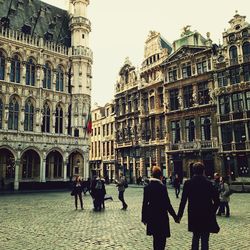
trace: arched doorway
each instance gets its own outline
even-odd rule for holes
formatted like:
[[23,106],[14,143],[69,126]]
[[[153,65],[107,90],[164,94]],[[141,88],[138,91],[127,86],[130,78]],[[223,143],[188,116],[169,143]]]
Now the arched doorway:
[[15,177],[15,158],[13,154],[9,149],[3,148],[1,149],[0,150],[0,190],[12,188],[11,185],[13,185]]
[[77,151],[74,151],[69,155],[67,167],[67,177],[73,177],[75,175],[79,175],[85,178],[84,173],[84,159],[81,153]]
[[30,150],[25,151],[22,156],[21,159],[21,166],[22,180],[32,179],[36,179],[40,177],[40,157],[38,153],[34,150],[32,149],[28,149]]
[[49,153],[46,158],[46,170],[45,175],[47,180],[56,179],[57,179],[63,178],[63,158],[60,152],[59,152],[55,150]]

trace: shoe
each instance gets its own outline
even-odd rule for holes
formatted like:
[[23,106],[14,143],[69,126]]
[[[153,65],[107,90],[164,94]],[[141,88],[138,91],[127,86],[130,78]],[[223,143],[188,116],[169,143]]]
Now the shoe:
[[218,213],[215,215],[220,216],[221,216],[221,213]]

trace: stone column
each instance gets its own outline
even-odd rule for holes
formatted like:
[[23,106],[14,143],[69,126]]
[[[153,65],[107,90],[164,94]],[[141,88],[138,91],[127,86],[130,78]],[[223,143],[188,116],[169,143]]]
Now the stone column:
[[46,182],[46,158],[47,157],[43,158],[42,162],[41,162],[40,177],[40,182]]
[[84,155],[84,177],[85,179],[89,178],[89,152],[85,152]]
[[15,175],[14,186],[14,190],[19,190],[19,173],[20,163],[20,159],[18,158],[15,163]]
[[63,180],[66,181],[67,181],[67,158],[63,163],[64,168],[63,171],[64,169],[63,174]]

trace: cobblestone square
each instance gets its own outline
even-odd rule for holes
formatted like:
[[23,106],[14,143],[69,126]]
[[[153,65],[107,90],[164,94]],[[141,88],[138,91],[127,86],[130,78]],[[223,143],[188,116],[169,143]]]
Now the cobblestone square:
[[[139,250],[152,249],[152,238],[145,235],[145,226],[140,222],[141,216],[141,208],[143,189],[141,188],[129,187],[125,193],[125,198],[129,206],[127,211],[120,210],[121,204],[117,197],[117,191],[115,187],[111,185],[107,187],[107,193],[113,196],[114,201],[107,201],[105,211],[97,213],[92,210],[92,200],[89,194],[84,197],[84,210],[74,210],[74,198],[70,196],[70,192],[59,192],[37,193],[5,195],[0,195],[0,249],[3,250],[36,250],[40,249],[47,250],[77,250],[81,249],[94,250],[104,249],[135,250]],[[221,229],[219,234],[212,234],[210,240],[210,250],[236,250],[250,249],[249,235],[250,229],[250,194],[232,194],[230,203],[231,211],[231,218],[219,217],[218,219]],[[174,250],[183,250],[190,249],[191,239],[191,234],[187,230],[187,214],[185,210],[184,217],[180,224],[175,224],[172,218],[170,220],[171,232],[172,236],[167,241],[167,249]],[[169,189],[170,198],[175,209],[177,210],[180,200],[174,197],[173,189]]]

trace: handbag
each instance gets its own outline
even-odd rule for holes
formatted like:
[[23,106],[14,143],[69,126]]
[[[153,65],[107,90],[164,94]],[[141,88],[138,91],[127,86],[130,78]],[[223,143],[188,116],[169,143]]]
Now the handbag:
[[73,190],[70,195],[73,196],[75,195],[75,192]]

